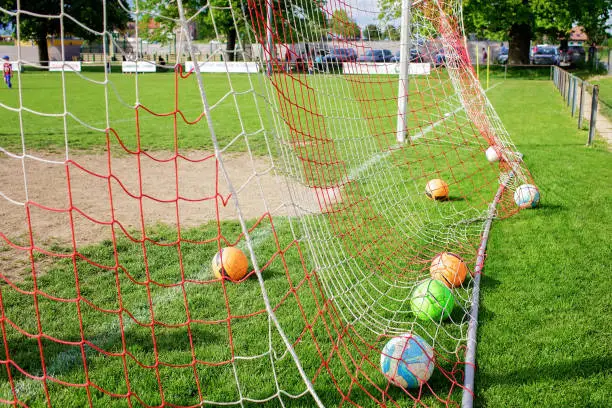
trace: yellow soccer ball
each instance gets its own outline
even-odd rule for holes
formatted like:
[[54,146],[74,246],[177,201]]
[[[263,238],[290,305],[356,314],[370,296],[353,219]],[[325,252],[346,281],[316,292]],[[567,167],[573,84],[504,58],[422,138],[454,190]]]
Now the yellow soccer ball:
[[448,184],[444,181],[440,179],[431,179],[427,184],[425,190],[426,195],[431,199],[436,200],[443,200],[448,199],[449,189]]
[[246,256],[243,251],[235,247],[225,247],[214,256],[212,262],[212,269],[215,276],[219,279],[228,279],[234,282],[238,281],[244,278],[248,270],[248,261]]

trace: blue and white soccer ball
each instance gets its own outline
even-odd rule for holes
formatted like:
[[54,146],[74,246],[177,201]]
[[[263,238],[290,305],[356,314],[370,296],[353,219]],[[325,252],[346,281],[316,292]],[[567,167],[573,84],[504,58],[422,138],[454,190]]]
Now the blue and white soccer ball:
[[434,370],[434,353],[432,347],[419,336],[411,333],[406,333],[389,340],[383,349],[381,356],[381,368],[384,375],[392,384],[406,388],[414,388],[418,387],[423,383],[429,380]]
[[533,208],[537,206],[539,202],[540,198],[540,194],[536,186],[529,184],[523,184],[517,188],[514,194],[514,200],[517,206],[522,209],[529,208]]

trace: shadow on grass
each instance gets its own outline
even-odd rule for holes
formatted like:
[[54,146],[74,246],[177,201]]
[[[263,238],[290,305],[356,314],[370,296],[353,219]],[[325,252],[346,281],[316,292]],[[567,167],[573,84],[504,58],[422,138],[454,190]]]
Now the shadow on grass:
[[[83,359],[79,345],[62,344],[44,339],[43,344],[45,366],[48,373],[53,377],[66,380],[83,374]],[[39,346],[36,340],[16,335],[8,341],[12,362],[31,375],[42,375],[42,366]],[[184,358],[178,363],[187,364],[192,358],[186,329],[167,329],[155,336],[156,350],[165,357]],[[150,328],[131,323],[124,328],[127,352],[132,353],[146,364],[155,364],[153,340]],[[208,350],[202,344],[226,344],[227,340],[224,336],[220,336],[217,332],[224,332],[226,326],[220,326],[215,333],[211,328],[216,329],[215,325],[201,324],[191,324],[192,335],[196,342],[196,352],[204,356]],[[103,331],[88,339],[93,344],[109,353],[120,353],[122,349],[122,341],[120,331],[108,333]],[[90,369],[96,364],[101,364],[102,360],[113,359],[120,362],[120,357],[114,356],[105,356],[87,344],[84,348],[87,355],[87,361]],[[0,370],[0,384],[8,380],[6,370]],[[75,335],[63,340],[77,343],[81,340]],[[214,362],[229,360],[232,356],[228,353]],[[167,363],[177,363],[177,361],[163,361]],[[110,327],[100,326],[108,331]],[[212,350],[219,355],[219,349]],[[97,363],[92,359],[99,358]],[[181,356],[180,350],[184,350]]]
[[[480,282],[481,291],[487,292],[492,291],[500,285],[500,281],[488,275],[486,269],[486,261],[484,271],[481,276],[481,284]],[[492,322],[495,318],[495,313],[490,310],[486,307],[481,302],[479,306],[478,315],[478,323],[479,327],[485,326],[487,323]]]
[[445,200],[442,201],[459,202],[465,201],[465,198],[463,197],[454,196],[450,196]]
[[481,275],[481,282],[480,284],[482,288],[486,288],[488,290],[494,289],[498,287],[500,285],[500,281],[488,275],[487,274],[486,267],[486,263],[485,261],[484,267],[484,271]]
[[535,211],[540,215],[549,216],[554,215],[558,215],[558,213],[563,212],[568,210],[565,206],[557,204],[543,203],[532,209],[529,209],[529,211]]

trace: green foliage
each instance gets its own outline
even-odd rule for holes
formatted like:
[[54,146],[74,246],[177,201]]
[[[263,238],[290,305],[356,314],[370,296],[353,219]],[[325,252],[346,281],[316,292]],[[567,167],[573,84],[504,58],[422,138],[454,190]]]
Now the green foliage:
[[[253,40],[252,35],[246,35],[250,28],[252,18],[263,18],[266,14],[266,2],[262,0],[257,0],[250,9],[246,9],[246,3],[242,0],[187,0],[183,2],[186,18],[192,18],[197,28],[198,38],[214,38],[219,39],[220,35],[226,36],[227,42],[231,41],[230,37],[238,33],[246,34],[240,37],[246,42]],[[320,0],[302,3],[297,5],[287,0],[274,3],[274,12],[272,25],[281,33],[291,31],[283,29],[290,27],[294,30],[299,26],[300,32],[308,41],[320,38],[322,29],[326,24]],[[153,17],[160,25],[159,29],[147,36],[153,40],[162,40],[167,37],[167,33],[171,33],[177,31],[177,21],[179,17],[178,8],[174,0],[145,0],[140,2],[140,8],[148,12],[146,19]]]
[[379,27],[375,24],[368,24],[363,30],[365,39],[366,38],[375,41],[384,38]]
[[606,31],[609,27],[608,22],[612,12],[612,0],[597,0],[579,1],[575,0],[570,2],[571,4],[570,13],[576,16],[578,23],[583,26],[591,41],[593,41],[599,44],[604,42],[608,36]]
[[501,40],[510,39],[509,63],[529,63],[529,52],[530,40],[545,35],[551,37],[554,42],[558,38],[567,37],[573,25],[578,24],[584,26],[586,34],[593,40],[598,41],[606,27],[606,23],[612,7],[612,0],[475,0],[465,0],[464,5],[464,19],[466,30],[470,32],[474,32],[481,36]]
[[[72,35],[89,40],[100,39],[100,35],[91,31],[104,32],[104,21],[101,17],[104,13],[103,2],[96,0],[65,0],[63,11],[59,1],[35,0],[21,0],[19,4],[20,10],[45,15],[58,15],[63,12],[73,18],[63,18],[64,35]],[[43,18],[24,13],[20,13],[20,33],[22,38],[36,41],[39,46],[39,59],[44,66],[48,60],[47,36],[52,35],[61,35],[60,19],[54,18]],[[120,29],[126,26],[129,19],[128,13],[115,2],[106,2],[106,30]],[[3,25],[16,26],[16,18],[2,13]],[[3,0],[2,7],[11,10],[17,10],[17,0]],[[81,25],[85,25],[88,29],[84,29]],[[78,20],[78,25],[73,19]]]
[[[379,0],[380,12],[378,18],[379,20],[385,27],[383,35],[392,40],[400,40],[400,30],[393,25],[389,23],[392,20],[398,20],[401,16],[401,0]],[[438,33],[435,28],[433,22],[426,18],[422,8],[418,7],[413,7],[411,11],[413,21],[417,21],[420,23],[412,25],[412,35],[420,38],[437,37]]]
[[379,0],[378,5],[380,9],[380,13],[378,19],[383,22],[399,18],[401,14],[401,0]]
[[[176,1],[172,0],[144,0],[139,3],[139,8],[147,13],[142,15],[139,25],[140,29],[139,35],[152,41],[167,42],[169,36],[173,36],[178,28],[177,21],[179,17],[179,11]],[[203,8],[210,2],[201,0],[189,0],[183,2],[184,10],[185,14],[188,18],[195,15],[194,21],[199,31],[209,32],[215,30],[210,25],[210,17],[209,9]],[[223,12],[218,21],[220,31],[224,33],[227,31],[227,19]],[[151,18],[159,24],[159,28],[150,31],[146,30],[146,26]],[[225,7],[229,3],[225,1]],[[210,3],[215,3],[215,0]]]
[[[66,35],[72,35],[91,40],[99,38],[98,34],[94,34],[91,30],[99,32],[103,31],[103,2],[94,0],[64,0],[64,10],[61,10],[60,2],[43,0],[21,0],[19,5],[21,10],[40,14],[57,15],[63,12],[78,20],[80,24],[87,26],[90,30],[86,30],[70,18],[63,18],[64,31]],[[60,34],[60,20],[56,18],[42,18],[23,13],[20,13],[21,28],[21,37],[33,40],[38,40],[47,36]],[[107,2],[106,10],[107,31],[111,31],[116,28],[123,28],[129,20],[129,15],[115,2]],[[3,0],[2,7],[11,10],[17,10],[17,0]],[[15,19],[3,13],[4,23],[9,24],[14,23]]]
[[533,34],[546,34],[555,37],[568,34],[574,24],[583,25],[589,37],[597,39],[605,30],[607,21],[612,5],[612,0],[521,0],[464,0],[464,18],[467,31],[491,38],[508,38],[512,27],[523,24],[531,26]]
[[392,24],[388,24],[385,28],[383,33],[383,37],[393,41],[396,41],[400,39],[401,34],[399,29],[393,25]]
[[348,16],[347,12],[343,9],[338,9],[333,12],[331,20],[331,29],[334,33],[343,38],[355,38],[359,37],[360,33],[359,27],[355,21]]

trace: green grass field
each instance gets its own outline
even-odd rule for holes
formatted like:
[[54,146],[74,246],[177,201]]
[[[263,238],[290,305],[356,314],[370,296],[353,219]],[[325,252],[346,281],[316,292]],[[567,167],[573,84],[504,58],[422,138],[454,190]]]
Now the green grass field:
[[[136,115],[133,108],[138,102],[157,114],[168,114],[179,108],[188,122],[197,120],[202,109],[199,93],[193,76],[178,82],[178,97],[175,102],[175,74],[171,73],[138,76],[138,86],[134,75],[112,74],[106,95],[104,86],[100,85],[104,80],[104,73],[83,73],[87,80],[73,74],[65,74],[65,88],[61,75],[37,72],[21,74],[23,96],[22,105],[28,109],[22,114],[26,147],[64,150],[66,128],[69,148],[75,150],[106,146],[105,130],[107,121],[106,96],[108,95],[108,121],[128,149],[136,151],[138,142],[143,150],[173,149],[175,141],[174,116],[155,116],[141,109],[138,118],[140,126],[136,126]],[[261,91],[261,84],[243,80],[231,81],[236,95],[229,98],[230,82],[225,74],[209,77],[205,84],[210,105],[214,106],[211,120],[218,132],[217,137],[222,147],[241,134],[256,134],[251,139],[251,150],[257,154],[264,155],[268,153],[264,138],[256,132],[264,127],[257,113],[252,108],[255,91]],[[177,121],[178,149],[183,150],[196,149],[212,151],[211,135],[204,119],[194,125],[188,125],[179,117]],[[4,128],[0,132],[0,144],[10,149],[21,145],[19,134],[20,125],[18,112],[3,111]],[[4,89],[0,101],[11,108],[19,108],[19,94]],[[247,147],[239,141],[231,146],[234,150],[245,151]],[[241,107],[243,122],[235,120]],[[64,109],[73,116],[67,116],[65,126],[63,115]],[[28,111],[43,112],[46,116],[37,115]],[[19,86],[17,76],[14,77],[15,87]]]
[[[609,332],[610,286],[603,275],[610,270],[610,192],[605,183],[612,177],[608,154],[600,141],[593,150],[584,148],[585,133],[577,130],[550,81],[507,80],[488,93],[543,193],[542,207],[493,224],[483,285],[476,403],[485,406],[605,406],[607,389],[611,389]],[[111,240],[81,249],[82,254],[106,269],[78,261],[79,288],[74,287],[74,266],[70,260],[55,262],[46,275],[18,283],[19,290],[31,291],[34,286],[63,302],[25,296],[16,289],[1,285],[5,316],[32,334],[38,331],[34,308],[39,307],[44,334],[75,343],[66,346],[42,338],[47,373],[69,383],[93,382],[110,393],[125,394],[131,390],[148,405],[160,404],[160,382],[165,400],[178,405],[198,404],[200,397],[192,377],[199,376],[206,401],[266,398],[275,392],[269,349],[284,349],[277,335],[268,338],[269,322],[264,313],[256,279],[239,285],[199,284],[210,279],[208,264],[216,250],[215,238],[220,233],[231,242],[241,239],[237,222],[223,222],[218,232],[216,222],[182,232],[182,251],[164,245],[176,241],[176,230],[161,225],[147,231],[148,243],[118,239],[119,262],[129,274],[113,272],[114,248]],[[278,241],[267,235],[256,248],[261,259],[272,259],[263,272],[270,299],[290,340],[300,339],[305,323],[298,317],[303,309],[309,321],[315,320],[312,333],[324,354],[337,353],[328,366],[343,390],[352,387],[338,357],[350,358],[350,351],[334,349],[321,319],[315,319],[321,307],[315,281],[306,272],[314,268],[307,249],[298,252],[293,238],[300,235],[300,223],[283,218],[274,220]],[[243,142],[231,142],[241,131],[254,135],[246,138],[253,153],[266,155],[270,146],[258,132],[262,125],[252,108],[253,92],[237,96],[244,124],[236,123],[236,103],[224,98],[229,85],[223,76],[211,76],[206,83],[212,104],[219,102],[212,115],[221,145],[238,152],[245,149]],[[110,120],[130,149],[138,147],[132,105],[135,98],[134,77],[114,75]],[[64,111],[59,76],[24,75],[24,105],[34,110]],[[67,109],[85,122],[105,124],[104,94],[80,90],[77,78],[67,76]],[[28,115],[25,133],[27,148],[63,149],[64,137],[63,119]],[[28,339],[5,322],[11,358],[32,375],[44,374],[37,339]],[[139,101],[159,112],[173,110],[172,74],[143,75]],[[174,144],[173,118],[156,119],[145,114],[141,123],[140,148],[169,150]],[[104,132],[86,130],[69,118],[70,149],[98,149],[105,144]],[[211,149],[210,136],[204,122],[194,126],[179,126],[179,149]],[[305,390],[288,355],[274,362],[280,389],[297,395]],[[12,375],[24,404],[46,406],[41,381],[32,381],[13,368]],[[86,389],[48,383],[54,406],[83,406],[88,398]],[[18,148],[18,115],[2,110],[5,126],[0,137],[0,147]],[[312,341],[300,341],[295,348],[311,378],[322,365]],[[219,367],[199,365],[194,375],[192,359],[214,363],[227,362],[232,357],[226,320],[229,309],[234,317],[230,324],[235,355],[262,357]],[[341,401],[330,375],[321,374],[315,383],[325,403],[332,407]],[[447,207],[419,215],[436,222],[435,215],[452,217],[470,207],[461,199]],[[442,159],[443,149],[423,143],[414,147],[417,164],[427,157]],[[108,357],[88,346],[86,350],[89,377],[85,379],[79,342],[82,336],[116,357]],[[127,406],[126,402],[89,387],[94,403],[106,406]],[[457,161],[459,186],[475,172],[490,177],[487,168],[460,166],[461,159],[443,158]],[[192,82],[181,84],[179,105],[193,106],[193,99],[199,97]],[[382,179],[379,174],[359,184],[361,194],[374,197]],[[438,372],[429,384],[445,399],[449,386]],[[0,374],[0,398],[13,400],[5,369]],[[232,81],[234,89],[262,93],[260,85],[240,80]],[[495,191],[495,185],[484,184],[477,203],[482,207]],[[16,94],[2,90],[0,103],[18,107]],[[360,164],[349,144],[340,156],[351,165]],[[371,248],[372,256],[394,243],[391,236]],[[388,177],[410,177],[415,175],[390,166]],[[372,404],[358,389],[350,397],[357,404]],[[312,406],[307,397],[294,401],[283,399],[288,406]],[[384,378],[364,364],[374,383],[384,384]],[[442,165],[422,163],[423,178]],[[406,405],[413,402],[396,389],[390,395]],[[194,324],[185,325],[185,295]],[[320,98],[330,116],[339,106]],[[391,210],[393,205],[378,197],[377,208]],[[421,400],[435,406],[436,398],[427,391]],[[193,338],[195,356],[181,351],[190,349],[188,331]],[[254,236],[269,228],[266,222],[254,227]],[[352,241],[357,245],[372,239],[366,234]],[[292,283],[296,294],[283,301]],[[155,337],[151,328],[152,310],[155,315]],[[366,354],[377,364],[375,350]],[[122,298],[116,296],[116,285],[121,286]],[[400,196],[410,194],[409,189],[395,192]],[[90,302],[73,302],[78,295]],[[192,120],[198,113],[184,112]],[[154,337],[158,355],[152,353]],[[78,306],[84,322],[78,322]],[[129,391],[124,373],[129,372]],[[125,346],[131,354],[120,355]],[[224,303],[224,290],[231,304]],[[279,406],[277,399],[267,405]],[[37,253],[37,262],[46,258]],[[41,87],[51,93],[36,92]]]
[[610,204],[611,192],[607,185],[612,173],[609,154],[600,139],[596,148],[585,148],[585,131],[577,131],[567,109],[549,81],[508,81],[490,93],[491,100],[521,151],[543,194],[542,205],[539,209],[494,224],[488,250],[482,294],[478,358],[480,369],[477,379],[479,401],[482,406],[550,406],[603,407],[609,404],[608,390],[612,387],[611,365],[612,359],[609,335],[611,324],[606,312],[611,310],[610,284],[606,277],[612,265],[610,244],[612,208]]

